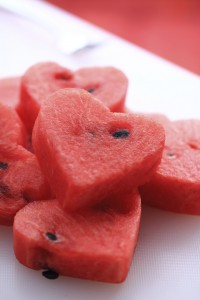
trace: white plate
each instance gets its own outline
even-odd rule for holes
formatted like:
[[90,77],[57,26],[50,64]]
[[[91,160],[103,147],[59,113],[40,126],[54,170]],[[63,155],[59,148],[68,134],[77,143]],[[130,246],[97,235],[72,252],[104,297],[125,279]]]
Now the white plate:
[[[29,270],[18,263],[14,256],[12,248],[12,229],[0,226],[0,298],[4,300],[26,300],[45,299],[52,300],[56,299],[63,300],[100,300],[104,299],[123,300],[135,299],[140,300],[169,300],[189,300],[199,300],[200,290],[200,217],[181,215],[165,212],[144,206],[138,244],[131,269],[126,281],[121,285],[99,283],[90,281],[60,277],[56,280],[52,281],[45,279],[40,272]],[[100,47],[86,52],[67,57],[56,50],[49,35],[45,30],[40,30],[37,26],[7,14],[0,12],[0,77],[22,74],[32,64],[39,61],[53,60],[74,69],[84,66],[101,65],[113,65],[122,69],[129,76],[130,83],[127,100],[127,106],[133,110],[144,112],[159,112],[164,113],[173,119],[188,118],[200,118],[200,78],[196,75],[186,71],[114,36],[110,34],[106,43]],[[99,33],[98,29],[67,14],[37,1],[29,0],[32,6],[43,12],[51,14],[55,22],[63,17],[66,22],[66,32],[79,28],[95,34]]]

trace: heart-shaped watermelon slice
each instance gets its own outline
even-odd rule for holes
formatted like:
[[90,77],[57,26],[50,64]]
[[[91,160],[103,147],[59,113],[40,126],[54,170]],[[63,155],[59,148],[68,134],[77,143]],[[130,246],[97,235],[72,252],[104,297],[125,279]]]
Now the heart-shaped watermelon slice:
[[128,81],[123,72],[113,67],[99,67],[83,68],[74,72],[55,63],[51,62],[37,64],[28,69],[22,78],[21,91],[21,101],[17,110],[29,132],[31,131],[40,108],[40,106],[44,98],[54,92],[62,88],[75,87],[85,89],[91,93],[100,100],[113,111],[121,111],[123,107],[127,90]]
[[29,204],[16,214],[14,224],[14,249],[17,259],[24,265],[33,269],[49,269],[62,275],[107,282],[118,283],[123,281],[126,277],[130,267],[134,251],[137,241],[141,212],[140,195],[135,191],[128,195],[124,196],[121,201],[126,201],[126,196],[131,204],[130,210],[124,213],[115,210],[110,207],[99,207],[91,208],[71,214],[64,212],[56,200],[40,201]]
[[18,107],[20,100],[20,93],[21,81],[21,77],[12,77],[8,78],[4,78],[0,79],[0,103],[1,103],[14,109],[15,109]]
[[42,169],[54,193],[66,211],[72,211],[84,207],[90,206],[102,201],[111,195],[121,195],[146,182],[150,177],[160,161],[164,144],[164,129],[158,124],[140,115],[136,115],[119,113],[113,113],[89,93],[83,90],[75,89],[63,89],[54,93],[43,103],[33,131],[33,145]]
[[200,213],[200,163],[199,165],[200,157],[200,120],[189,120],[171,121],[164,118],[160,118],[159,121],[164,126],[166,133],[166,141],[161,162],[157,170],[149,182],[142,187],[140,189],[142,197],[142,201],[146,204],[174,212],[199,215]]
[[35,200],[46,199],[50,197],[49,188],[45,181],[36,157],[24,148],[27,138],[25,130],[22,123],[17,114],[14,110],[1,104],[0,107],[0,224],[5,225],[11,225],[16,212],[28,203]]

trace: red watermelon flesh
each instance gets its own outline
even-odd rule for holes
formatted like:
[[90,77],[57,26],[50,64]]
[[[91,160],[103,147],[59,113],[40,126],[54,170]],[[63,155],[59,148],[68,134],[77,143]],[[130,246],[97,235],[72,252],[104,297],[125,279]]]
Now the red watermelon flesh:
[[137,113],[139,116],[139,114],[147,117],[150,118],[159,123],[163,126],[163,125],[165,122],[169,123],[170,121],[170,120],[166,115],[158,113],[151,113],[137,112],[133,112],[133,110],[128,109],[130,108],[125,107],[123,112],[126,113]]
[[113,113],[89,93],[83,90],[73,89],[64,89],[56,92],[49,97],[42,106],[33,130],[33,146],[43,171],[58,200],[62,203],[63,208],[67,211],[72,211],[80,208],[90,206],[105,199],[112,194],[121,195],[139,185],[144,184],[150,177],[160,161],[164,144],[164,130],[160,125],[149,119],[141,116],[118,113]]
[[159,123],[164,126],[164,124],[168,124],[170,121],[170,119],[166,116],[164,114],[154,113],[153,113],[144,114],[148,117],[151,118],[155,121]]
[[7,105],[0,103],[0,151],[2,152],[4,148],[5,153],[6,151],[7,153],[11,149],[16,147],[16,145],[21,145],[27,149],[31,151],[32,151],[31,138],[31,136],[27,134],[27,132],[20,118],[15,110]]
[[13,108],[14,110],[18,106],[20,98],[20,91],[21,81],[21,77],[11,77],[9,78],[4,78],[0,79],[0,103],[1,103],[8,106]]
[[0,225],[12,225],[14,217],[17,211],[23,207],[28,203],[36,200],[47,199],[51,197],[48,185],[47,185],[41,172],[40,167],[36,158],[34,155],[23,148],[18,147],[13,153],[6,156],[6,154],[2,155],[0,153]]
[[147,204],[163,209],[179,213],[193,214],[198,215],[200,214],[200,163],[199,165],[200,157],[200,120],[181,120],[172,122],[168,121],[163,123],[166,133],[166,140],[162,160],[156,172],[148,183],[146,184],[140,189],[142,197],[142,201]]
[[16,145],[19,145],[26,146],[27,142],[27,137],[26,132],[21,120],[20,119],[15,110],[4,105],[0,103],[0,151],[3,151],[8,152],[10,148],[11,149],[16,147]]
[[37,64],[28,69],[22,78],[21,93],[21,101],[17,110],[29,132],[31,132],[42,102],[45,97],[62,88],[74,87],[86,89],[94,95],[113,111],[120,111],[123,107],[127,89],[128,81],[125,75],[119,70],[113,67],[97,67],[80,69],[74,72],[55,63],[51,62]]
[[0,105],[0,224],[7,225],[11,225],[15,214],[18,210],[30,201],[49,198],[49,188],[45,182],[36,157],[24,148],[26,144],[26,134],[23,125],[16,112],[12,109],[1,104]]
[[50,269],[62,275],[106,282],[119,283],[125,280],[130,267],[137,240],[140,220],[141,211],[140,198],[138,192],[132,192],[128,200],[132,205],[131,209],[126,213],[117,212],[111,208],[91,208],[77,212],[72,214],[64,212],[56,200],[43,201],[31,203],[17,213],[14,223],[14,249],[17,259],[24,265],[35,270],[42,269]]

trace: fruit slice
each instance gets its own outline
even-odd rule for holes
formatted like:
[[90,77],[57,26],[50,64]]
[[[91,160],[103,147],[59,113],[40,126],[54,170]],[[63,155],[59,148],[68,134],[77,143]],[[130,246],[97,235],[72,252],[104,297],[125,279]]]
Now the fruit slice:
[[8,152],[10,148],[11,149],[15,148],[17,144],[18,145],[26,146],[27,142],[27,137],[25,129],[20,119],[15,110],[4,105],[0,103],[0,151],[3,151]]
[[0,155],[0,225],[12,225],[14,216],[18,210],[25,206],[28,203],[37,200],[46,199],[51,198],[49,188],[45,181],[41,172],[40,167],[36,158],[33,154],[24,149],[19,149],[12,153],[14,154],[9,153],[9,157],[6,157],[6,155]]
[[0,224],[5,225],[11,225],[16,212],[29,202],[35,200],[45,199],[50,197],[49,189],[43,177],[37,160],[35,156],[24,148],[21,146],[26,145],[26,134],[21,121],[14,110],[1,104],[0,107]]
[[142,116],[124,114],[120,113],[113,113],[89,93],[83,90],[73,89],[64,89],[56,92],[49,97],[42,106],[33,131],[33,145],[42,169],[54,192],[66,211],[70,211],[89,206],[101,201],[107,197],[114,194],[123,195],[125,191],[129,191],[147,181],[160,161],[164,142],[164,130],[160,125]]
[[13,108],[14,110],[18,106],[20,99],[20,93],[21,77],[9,77],[11,78],[6,78],[0,79],[0,103],[1,103],[8,106]]
[[122,282],[126,277],[129,270],[137,240],[141,212],[140,197],[137,192],[133,192],[129,197],[129,201],[132,205],[131,209],[125,213],[118,212],[109,207],[105,208],[92,208],[71,214],[64,213],[58,204],[57,200],[42,201],[29,204],[23,209],[17,213],[14,223],[14,249],[17,259],[26,266],[33,269],[49,269],[62,275],[76,277],[86,279],[117,283]]
[[166,141],[162,159],[160,164],[156,172],[148,183],[146,184],[140,189],[142,197],[142,201],[146,204],[174,212],[199,215],[200,213],[200,167],[199,163],[200,159],[200,120],[184,120],[172,122],[160,119],[160,122],[162,122],[166,132]]
[[54,92],[62,88],[75,87],[86,89],[94,95],[113,111],[119,111],[123,108],[128,82],[126,76],[119,70],[113,67],[97,67],[80,69],[74,72],[63,67],[55,63],[48,62],[46,63],[40,63],[33,66],[26,72],[22,78],[21,102],[18,108],[18,112],[25,124],[29,132],[31,131],[40,108],[40,106],[44,98]]

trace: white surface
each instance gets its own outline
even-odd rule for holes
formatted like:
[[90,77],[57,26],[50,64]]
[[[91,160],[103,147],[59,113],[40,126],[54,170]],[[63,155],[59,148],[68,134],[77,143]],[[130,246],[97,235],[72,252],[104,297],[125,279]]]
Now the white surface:
[[[31,300],[35,299],[52,300],[56,299],[63,300],[100,300],[104,299],[123,300],[170,300],[200,300],[200,217],[173,214],[146,207],[144,207],[138,244],[131,269],[127,279],[124,283],[119,285],[107,284],[61,277],[53,281],[48,280],[41,276],[41,272],[32,271],[19,264],[14,257],[12,247],[12,229],[0,226],[0,300]],[[131,109],[146,112],[161,112],[174,119],[195,117],[200,119],[200,78],[137,47],[129,44],[111,35],[107,35],[107,42],[101,47],[68,57],[59,52],[54,48],[51,34],[35,25],[30,24],[11,15],[0,12],[0,77],[21,74],[32,64],[39,61],[53,60],[73,69],[83,66],[102,65],[113,65],[122,69],[128,75],[130,82],[127,104]],[[49,13],[54,23],[64,25],[67,35],[78,31],[82,34],[105,34],[94,27],[77,19],[72,16],[36,1],[30,1],[34,8],[45,14]]]

